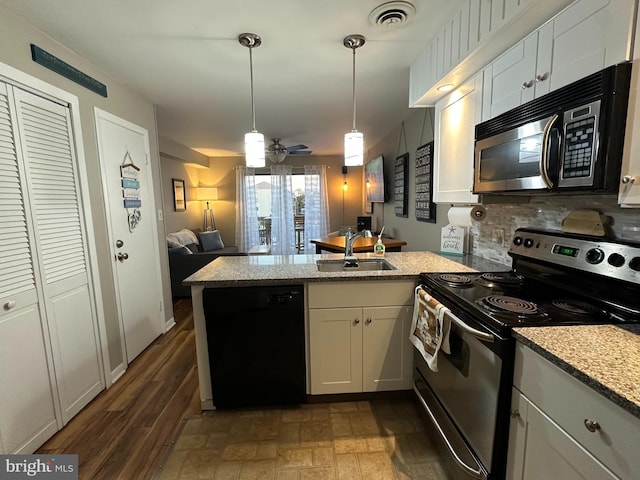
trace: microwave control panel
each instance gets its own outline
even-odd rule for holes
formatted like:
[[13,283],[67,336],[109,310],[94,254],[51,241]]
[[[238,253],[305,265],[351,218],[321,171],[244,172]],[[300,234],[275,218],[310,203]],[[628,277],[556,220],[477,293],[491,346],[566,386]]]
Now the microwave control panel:
[[562,163],[559,182],[560,186],[588,186],[593,184],[594,165],[597,155],[597,142],[598,120],[600,108],[600,100],[564,112],[564,135],[562,153]]

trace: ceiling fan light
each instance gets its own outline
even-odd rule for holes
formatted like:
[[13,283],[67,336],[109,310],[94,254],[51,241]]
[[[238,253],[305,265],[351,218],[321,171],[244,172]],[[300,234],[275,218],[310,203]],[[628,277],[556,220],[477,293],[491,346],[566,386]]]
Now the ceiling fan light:
[[363,152],[364,150],[363,133],[354,130],[345,134],[344,147],[344,166],[363,166]]
[[264,135],[256,131],[253,131],[245,134],[245,158],[246,166],[252,168],[259,168],[265,166],[265,148]]
[[281,151],[273,152],[268,153],[269,157],[272,162],[280,163],[286,158],[287,154],[286,149],[285,151]]

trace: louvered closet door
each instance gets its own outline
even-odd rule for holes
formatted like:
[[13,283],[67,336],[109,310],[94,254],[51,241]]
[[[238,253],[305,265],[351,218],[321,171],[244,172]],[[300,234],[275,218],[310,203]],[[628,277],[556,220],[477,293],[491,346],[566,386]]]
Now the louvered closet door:
[[2,453],[30,453],[57,431],[53,394],[41,321],[41,307],[38,301],[28,230],[28,220],[23,199],[23,185],[20,173],[15,138],[7,86],[0,82],[0,317],[0,435],[2,439]]
[[62,411],[62,417],[64,424],[102,390],[99,349],[94,302],[90,286],[81,201],[79,193],[72,133],[68,108],[16,88],[14,93],[28,193],[35,236],[35,256],[44,291],[46,315],[49,328],[57,385]]

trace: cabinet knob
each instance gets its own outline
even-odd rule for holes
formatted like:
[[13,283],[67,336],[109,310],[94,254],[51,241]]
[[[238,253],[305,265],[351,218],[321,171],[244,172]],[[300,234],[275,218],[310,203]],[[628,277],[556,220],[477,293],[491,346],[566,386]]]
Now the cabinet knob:
[[119,252],[116,257],[120,262],[122,262],[128,259],[129,257],[127,253],[121,253]]
[[354,319],[354,324],[357,325],[360,323],[360,319],[359,318],[355,318],[357,319]]
[[372,323],[372,319],[371,318],[367,318],[365,322],[368,325]]
[[523,89],[531,88],[534,84],[534,82],[533,80],[529,80],[531,81],[523,82],[522,86],[522,90]]
[[4,306],[5,310],[10,310],[16,307],[17,304],[15,300],[11,300],[7,302],[6,302]]
[[601,429],[601,427],[597,421],[589,419],[584,419],[584,424],[588,431],[593,432],[595,432]]
[[634,184],[636,179],[636,177],[631,175],[624,175],[621,180],[621,183],[624,184]]
[[515,419],[519,417],[520,417],[520,412],[516,409],[512,410],[511,410],[510,414],[511,418]]
[[538,74],[536,77],[536,81],[539,82],[547,80],[549,76],[549,74],[550,73],[546,72],[542,74]]

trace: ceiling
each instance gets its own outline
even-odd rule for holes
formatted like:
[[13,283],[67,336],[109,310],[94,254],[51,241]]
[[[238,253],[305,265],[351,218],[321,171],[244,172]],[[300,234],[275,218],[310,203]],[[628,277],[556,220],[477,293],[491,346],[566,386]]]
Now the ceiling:
[[251,130],[249,49],[238,44],[238,35],[246,31],[262,36],[262,46],[253,49],[256,128],[268,139],[278,136],[284,145],[305,144],[317,155],[343,155],[343,135],[352,129],[352,51],[343,45],[343,37],[356,33],[366,36],[366,45],[356,50],[357,129],[365,134],[365,148],[376,144],[408,116],[409,66],[432,37],[459,8],[464,0],[411,0],[416,12],[406,24],[392,28],[373,26],[367,17],[383,0],[191,0],[184,2],[165,0],[0,0],[0,6],[8,8],[81,56],[152,101],[156,105],[159,134],[212,157],[237,155],[243,151],[243,134]]

